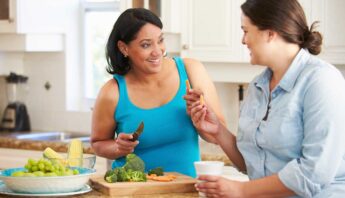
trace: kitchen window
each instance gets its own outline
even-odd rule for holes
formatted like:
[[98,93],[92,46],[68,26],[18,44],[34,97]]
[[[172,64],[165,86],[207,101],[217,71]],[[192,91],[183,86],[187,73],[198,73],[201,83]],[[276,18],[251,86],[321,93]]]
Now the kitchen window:
[[121,12],[120,9],[120,0],[83,0],[82,3],[83,27],[83,44],[82,49],[84,70],[83,89],[84,97],[91,100],[95,99],[101,86],[112,77],[106,71],[107,61],[106,63],[105,52],[106,42],[114,24]]

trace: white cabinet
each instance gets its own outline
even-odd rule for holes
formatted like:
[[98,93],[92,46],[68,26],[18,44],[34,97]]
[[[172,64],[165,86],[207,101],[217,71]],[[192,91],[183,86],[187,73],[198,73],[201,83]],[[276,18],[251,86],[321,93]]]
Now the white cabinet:
[[345,15],[344,11],[345,5],[345,0],[299,0],[306,13],[307,20],[309,25],[314,21],[320,21],[319,25],[317,29],[323,36],[323,44],[321,53],[319,57],[331,63],[336,64],[345,64],[345,21],[344,19]]
[[[249,63],[249,54],[245,46],[241,45],[242,31],[240,27],[240,19],[241,11],[240,7],[244,0],[219,0],[215,1],[203,0],[189,0],[183,2],[182,8],[181,29],[181,43],[182,48],[181,55],[184,57],[193,57],[205,62]],[[323,59],[334,64],[345,64],[345,20],[343,20],[345,16],[343,9],[345,6],[345,0],[300,0],[306,14],[309,25],[313,21],[320,21],[318,29],[322,34],[324,38],[322,52],[319,56]]]
[[184,57],[190,57],[198,59],[205,62],[248,62],[248,56],[245,55],[246,52],[244,47],[241,42],[242,36],[241,23],[240,19],[241,13],[240,6],[244,0],[219,0],[215,1],[203,0],[187,0],[182,7],[182,32],[181,36],[182,44],[182,48],[181,55]]
[[0,7],[4,7],[8,8],[8,18],[4,17],[0,21],[0,33],[63,33],[65,20],[69,20],[64,17],[68,15],[64,12],[67,12],[66,6],[68,2],[67,0],[1,0],[0,3],[1,3]]
[[64,41],[65,37],[62,35],[65,33],[67,26],[67,20],[72,20],[67,17],[71,10],[67,0],[0,0],[1,11],[6,14],[1,15],[0,20],[0,51],[13,52],[48,52],[61,51],[65,48]]

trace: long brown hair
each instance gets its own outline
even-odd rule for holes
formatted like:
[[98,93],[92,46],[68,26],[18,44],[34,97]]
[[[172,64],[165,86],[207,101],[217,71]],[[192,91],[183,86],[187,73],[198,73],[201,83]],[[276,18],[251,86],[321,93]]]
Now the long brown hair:
[[246,2],[241,5],[242,12],[249,18],[250,18],[251,22],[261,30],[265,30],[270,29],[275,31],[282,36],[284,40],[288,42],[298,44],[302,48],[306,48],[311,54],[318,55],[321,51],[322,39],[322,35],[317,31],[314,30],[318,22],[313,22],[309,29],[305,14],[301,6],[297,0],[246,0]]

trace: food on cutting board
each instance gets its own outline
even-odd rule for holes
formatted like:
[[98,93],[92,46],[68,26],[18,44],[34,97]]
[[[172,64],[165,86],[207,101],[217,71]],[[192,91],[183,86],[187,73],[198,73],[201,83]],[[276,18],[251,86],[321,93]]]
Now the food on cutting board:
[[162,167],[157,167],[148,171],[148,175],[163,176],[164,175],[164,171]]
[[172,181],[177,178],[176,177],[175,175],[171,174],[164,175],[164,169],[161,167],[156,167],[156,168],[149,170],[148,173],[147,179],[148,179],[156,181],[160,181],[165,182]]
[[26,163],[24,167],[27,170],[23,171],[17,171],[12,173],[12,176],[32,176],[30,177],[39,176],[64,176],[75,175],[79,174],[79,170],[70,168],[72,166],[82,166],[83,162],[83,147],[82,142],[78,139],[74,139],[69,143],[68,150],[67,159],[64,159],[64,157],[49,147],[46,148],[43,153],[43,158],[37,160],[29,158]]
[[145,164],[141,158],[134,154],[128,154],[126,157],[126,162],[124,166],[115,168],[116,169],[108,170],[104,176],[104,180],[109,183],[120,182],[145,182],[146,180],[146,176],[144,172],[145,168]]
[[124,166],[115,168],[107,171],[105,175],[104,176],[104,180],[109,183],[122,182],[146,182],[147,180],[148,179],[156,181],[160,181],[165,182],[172,181],[177,178],[176,177],[176,176],[172,174],[164,175],[164,171],[162,167],[158,167],[150,170],[149,171],[147,176],[144,172],[145,168],[145,164],[143,160],[139,157],[136,155],[132,153],[133,154],[128,154],[126,157],[126,162]]
[[176,175],[170,174],[158,176],[154,174],[150,174],[152,175],[148,175],[147,178],[148,179],[155,181],[168,182],[172,181],[177,178]]

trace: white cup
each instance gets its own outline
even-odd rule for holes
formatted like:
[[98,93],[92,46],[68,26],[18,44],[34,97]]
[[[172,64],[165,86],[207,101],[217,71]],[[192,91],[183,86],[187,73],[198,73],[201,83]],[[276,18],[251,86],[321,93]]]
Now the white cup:
[[[194,162],[194,164],[196,171],[197,176],[204,175],[213,175],[218,176],[222,175],[224,164],[224,162],[218,161],[196,161],[198,162]],[[199,192],[199,197],[206,197],[204,193]],[[197,183],[204,182],[199,180],[198,180]]]

